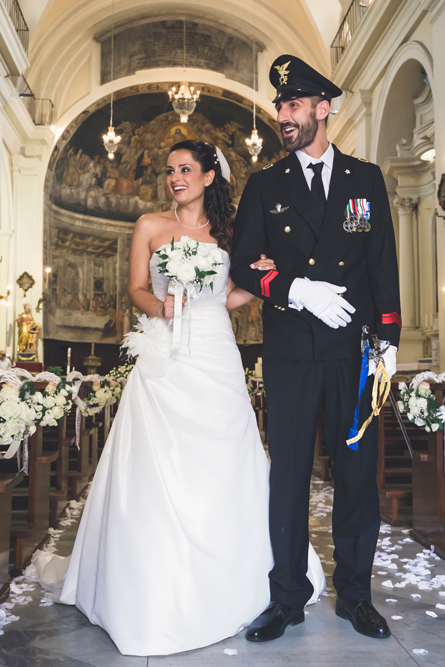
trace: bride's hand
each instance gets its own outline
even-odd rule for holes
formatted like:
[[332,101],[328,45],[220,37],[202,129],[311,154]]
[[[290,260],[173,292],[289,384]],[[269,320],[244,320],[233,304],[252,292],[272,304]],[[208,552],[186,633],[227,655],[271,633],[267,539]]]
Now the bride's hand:
[[276,266],[274,262],[274,260],[270,259],[264,254],[260,255],[260,260],[250,265],[250,268],[257,269],[264,271],[272,270],[276,270]]
[[[167,322],[174,318],[174,295],[168,295],[163,303],[162,314],[163,317]],[[182,300],[182,306],[184,307],[185,303],[187,299],[186,295],[183,295]]]

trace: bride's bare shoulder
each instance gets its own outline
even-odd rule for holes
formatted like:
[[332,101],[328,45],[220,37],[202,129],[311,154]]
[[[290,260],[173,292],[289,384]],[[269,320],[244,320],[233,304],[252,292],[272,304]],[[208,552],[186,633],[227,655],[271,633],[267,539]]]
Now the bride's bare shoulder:
[[166,212],[145,214],[139,217],[135,224],[135,231],[141,232],[149,234],[155,233],[166,227],[166,224],[173,222],[173,215],[171,211]]

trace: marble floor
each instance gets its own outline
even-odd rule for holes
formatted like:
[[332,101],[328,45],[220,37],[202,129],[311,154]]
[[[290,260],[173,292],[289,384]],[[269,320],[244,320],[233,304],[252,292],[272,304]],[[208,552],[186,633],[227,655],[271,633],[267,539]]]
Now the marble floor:
[[[327,577],[328,589],[317,603],[307,608],[305,624],[287,629],[282,639],[259,645],[246,642],[244,633],[207,648],[167,657],[132,657],[122,656],[104,630],[91,625],[78,609],[46,602],[44,591],[31,579],[20,579],[15,581],[15,592],[0,608],[0,627],[7,618],[0,632],[0,665],[10,667],[279,667],[302,665],[306,667],[445,667],[445,562],[409,538],[408,529],[382,526],[372,582],[374,604],[389,621],[393,634],[389,640],[374,640],[355,633],[349,622],[336,617],[334,611],[335,597],[331,584],[333,546],[330,529],[332,490],[329,484],[314,479],[312,486],[310,527],[312,543],[322,559]],[[78,518],[71,516],[70,520],[60,527],[64,532],[54,534],[51,549],[62,556],[69,553],[76,531]]]

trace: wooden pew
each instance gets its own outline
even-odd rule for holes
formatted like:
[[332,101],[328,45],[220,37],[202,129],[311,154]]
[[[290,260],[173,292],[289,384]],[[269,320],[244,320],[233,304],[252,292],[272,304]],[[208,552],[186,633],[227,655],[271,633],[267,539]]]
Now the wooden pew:
[[15,486],[12,492],[13,500],[13,505],[11,529],[11,538],[15,548],[15,566],[17,570],[21,570],[25,562],[46,535],[49,526],[50,510],[50,487],[51,465],[58,457],[58,451],[43,450],[43,428],[38,426],[35,433],[29,438],[29,475],[25,477],[20,485]]
[[[75,448],[71,448],[68,478],[71,498],[76,498],[87,484],[90,477],[95,471],[97,465],[98,449],[98,427],[93,422],[92,417],[86,417],[81,414],[80,429],[80,436],[79,449]],[[68,416],[67,421],[68,437],[75,437],[76,406]],[[91,383],[83,383],[80,388],[79,397],[84,398],[91,390]]]
[[[426,434],[427,440],[426,450],[416,453],[413,463],[413,528],[411,532],[412,537],[428,548],[434,546],[437,554],[445,559],[445,488],[444,431],[439,431],[435,433]],[[445,392],[445,383],[431,385],[431,391],[438,391],[438,399],[439,405],[443,404]]]
[[66,430],[67,416],[59,421],[57,427],[45,428],[43,434],[44,450],[57,451],[58,455],[57,459],[52,463],[51,472],[50,516],[50,526],[56,528],[58,519],[68,501],[68,483],[70,446],[74,445],[75,441],[75,436],[68,437]]
[[24,476],[23,473],[2,473],[0,475],[0,600],[4,597],[9,588],[9,565],[10,543],[11,520],[12,506],[12,492],[15,486],[22,482]]
[[[409,454],[404,438],[390,402],[388,400],[379,416],[379,454],[377,476],[380,500],[381,516],[384,521],[394,526],[402,525],[402,521],[410,524],[412,520],[412,460]],[[404,417],[404,423],[413,448],[418,452],[424,451],[427,445],[427,433],[415,426]],[[395,398],[398,394],[398,383],[392,383],[392,388]]]

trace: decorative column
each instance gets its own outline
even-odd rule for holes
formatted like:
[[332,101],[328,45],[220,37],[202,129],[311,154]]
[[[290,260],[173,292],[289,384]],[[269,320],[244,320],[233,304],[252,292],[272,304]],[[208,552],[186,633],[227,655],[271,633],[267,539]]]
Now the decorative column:
[[416,316],[416,293],[415,276],[414,231],[414,222],[413,218],[416,213],[420,198],[400,197],[397,194],[394,200],[394,204],[397,209],[399,218],[399,266],[402,320],[404,329],[413,328],[417,327]]

